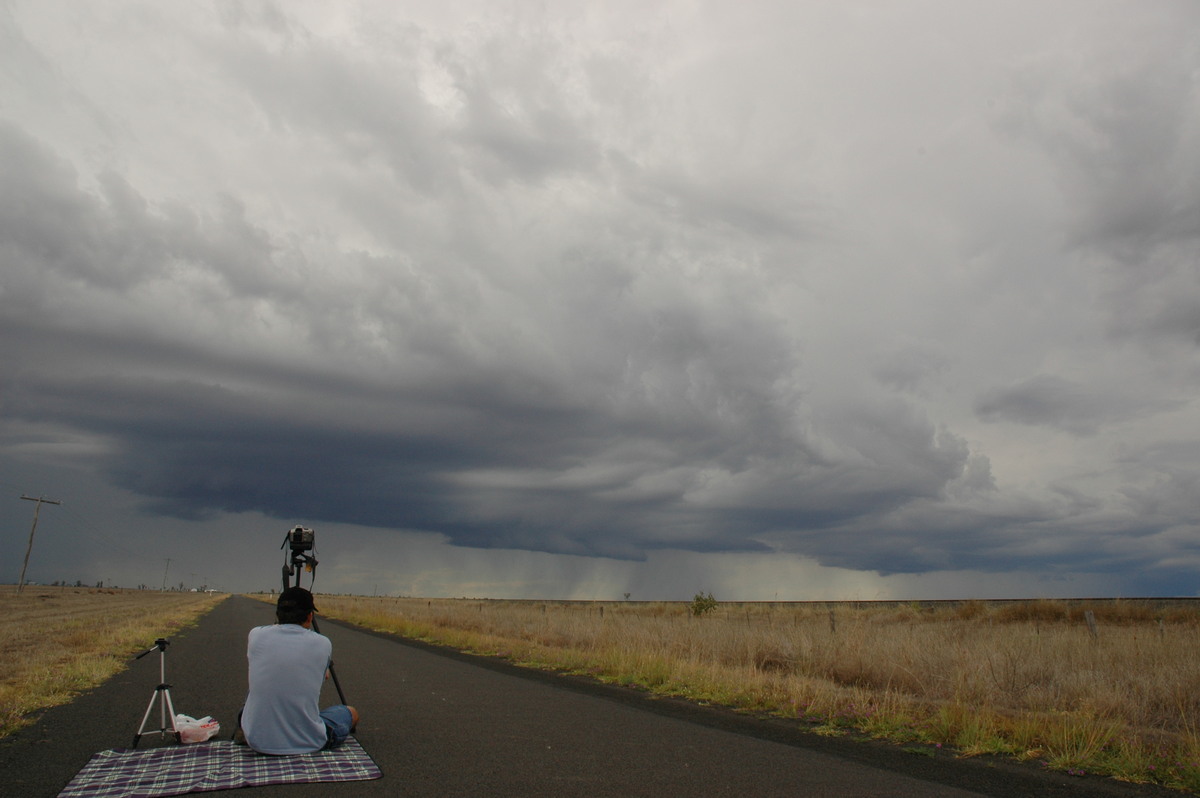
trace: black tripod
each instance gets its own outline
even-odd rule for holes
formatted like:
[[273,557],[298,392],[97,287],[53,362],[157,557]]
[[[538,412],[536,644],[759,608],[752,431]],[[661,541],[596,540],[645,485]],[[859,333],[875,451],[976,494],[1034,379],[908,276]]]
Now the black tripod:
[[[181,737],[175,721],[175,713],[170,694],[170,685],[165,682],[165,651],[170,642],[163,638],[157,638],[154,646],[136,657],[135,659],[139,659],[156,650],[160,652],[160,682],[155,689],[146,708],[139,730],[135,735],[131,747],[136,748],[141,738],[146,733],[146,727],[156,700],[160,703],[160,724],[159,733],[164,737],[169,727],[177,743],[181,741]],[[169,716],[170,726],[166,725]]]
[[[314,556],[305,553],[303,549],[298,548],[292,533],[288,534],[281,548],[292,543],[290,563],[283,566],[282,577],[282,584],[284,591],[290,586],[300,587],[301,575],[302,570],[307,570],[313,574],[313,581],[315,581],[315,570],[318,563]],[[333,682],[341,704],[347,705],[345,696],[335,671],[333,661],[329,662],[328,670]],[[319,628],[314,614],[312,622],[312,629],[319,633]],[[289,585],[289,581],[294,576],[294,585]]]

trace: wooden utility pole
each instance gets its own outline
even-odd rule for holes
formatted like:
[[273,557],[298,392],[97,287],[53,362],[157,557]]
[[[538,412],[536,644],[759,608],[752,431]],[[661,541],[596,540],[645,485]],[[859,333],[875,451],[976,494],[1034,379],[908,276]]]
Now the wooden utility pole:
[[22,592],[25,581],[25,576],[35,534],[41,506],[43,503],[57,505],[61,505],[61,501],[47,499],[43,497],[32,497],[22,495],[20,499],[37,502],[31,530],[18,585],[17,592]]

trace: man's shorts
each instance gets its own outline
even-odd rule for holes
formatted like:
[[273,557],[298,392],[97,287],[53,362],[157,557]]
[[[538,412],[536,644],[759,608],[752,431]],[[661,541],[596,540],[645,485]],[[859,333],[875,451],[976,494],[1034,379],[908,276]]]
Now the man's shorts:
[[321,711],[320,716],[326,727],[328,741],[325,748],[333,748],[344,742],[351,732],[353,720],[349,707],[342,705],[333,705]]

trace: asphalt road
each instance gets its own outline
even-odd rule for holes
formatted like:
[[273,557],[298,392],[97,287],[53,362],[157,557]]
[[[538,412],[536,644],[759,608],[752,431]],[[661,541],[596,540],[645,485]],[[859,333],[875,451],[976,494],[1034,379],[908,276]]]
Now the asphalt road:
[[[321,631],[333,640],[335,668],[348,700],[363,712],[356,737],[384,771],[384,778],[369,782],[276,786],[237,791],[247,798],[346,796],[560,796],[751,797],[794,796],[965,798],[969,796],[1150,797],[1180,794],[1092,777],[1079,778],[1045,772],[1035,766],[988,760],[922,756],[889,745],[816,736],[792,722],[758,719],[571,677],[522,670],[492,659],[471,657],[317,618]],[[129,669],[68,705],[48,710],[37,723],[0,742],[0,796],[26,798],[56,795],[96,751],[129,746],[159,679],[159,653],[133,661]],[[176,711],[197,717],[212,715],[223,724],[222,737],[230,734],[246,688],[245,639],[250,627],[273,622],[273,608],[259,601],[233,596],[169,642],[166,654],[167,677]],[[155,733],[141,741],[141,748],[174,743]],[[323,704],[337,703],[332,684],[327,683]]]

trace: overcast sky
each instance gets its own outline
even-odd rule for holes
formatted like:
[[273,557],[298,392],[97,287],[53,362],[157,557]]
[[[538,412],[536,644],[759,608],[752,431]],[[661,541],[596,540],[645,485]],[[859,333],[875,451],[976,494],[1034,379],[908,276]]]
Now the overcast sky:
[[1191,0],[610,2],[6,2],[0,13],[0,582],[17,581],[39,496],[63,502],[42,506],[27,579],[127,585],[208,584],[237,591],[279,586],[284,532],[297,523],[317,529],[317,590],[438,596],[687,599],[702,589],[726,600],[1197,595],[1200,551],[1200,5]]

